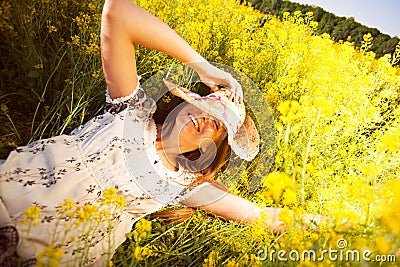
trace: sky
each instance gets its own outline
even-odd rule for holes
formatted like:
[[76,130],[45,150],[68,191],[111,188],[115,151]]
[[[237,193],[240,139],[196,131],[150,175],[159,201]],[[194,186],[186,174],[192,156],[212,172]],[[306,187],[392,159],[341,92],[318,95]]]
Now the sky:
[[338,16],[353,17],[358,22],[371,28],[377,28],[382,33],[388,34],[393,37],[395,36],[400,37],[400,0],[290,0],[291,2],[295,2],[303,4],[316,5]]

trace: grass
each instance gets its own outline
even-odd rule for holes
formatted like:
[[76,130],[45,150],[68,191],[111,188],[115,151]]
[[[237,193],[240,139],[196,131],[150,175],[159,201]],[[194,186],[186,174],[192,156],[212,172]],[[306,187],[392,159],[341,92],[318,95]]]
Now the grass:
[[[337,241],[345,239],[347,246],[341,250],[372,251],[371,257],[380,256],[400,255],[399,192],[400,127],[397,119],[400,115],[399,101],[400,69],[391,65],[398,60],[400,48],[394,54],[375,59],[369,48],[371,44],[370,36],[366,35],[361,49],[357,50],[348,42],[334,43],[328,34],[316,35],[311,13],[285,14],[282,21],[234,1],[202,1],[192,0],[152,2],[137,0],[138,4],[152,12],[169,24],[208,60],[233,67],[252,79],[269,105],[274,116],[276,129],[276,154],[270,174],[264,173],[262,186],[255,190],[250,190],[250,177],[246,172],[239,178],[240,182],[229,186],[230,191],[255,202],[261,206],[274,206],[292,210],[296,213],[307,212],[322,214],[337,219],[334,224],[315,230],[306,230],[292,217],[284,218],[291,226],[286,233],[275,235],[256,224],[250,226],[227,222],[200,211],[186,221],[170,225],[159,219],[151,219],[151,229],[135,229],[144,236],[139,240],[133,233],[114,255],[112,262],[115,266],[302,266],[394,265],[398,263],[342,261],[327,258],[320,262],[311,260],[299,261],[259,260],[260,251],[283,250],[292,251],[339,249]],[[101,113],[105,86],[99,54],[99,25],[101,1],[2,1],[0,5],[0,50],[2,57],[0,129],[0,158],[5,158],[16,145],[24,145],[33,140],[66,133],[95,115]],[[164,54],[137,47],[138,70],[144,80],[175,61]],[[251,172],[263,172],[266,162],[262,160],[253,163]],[[352,228],[345,227],[341,223],[345,218],[352,222]]]

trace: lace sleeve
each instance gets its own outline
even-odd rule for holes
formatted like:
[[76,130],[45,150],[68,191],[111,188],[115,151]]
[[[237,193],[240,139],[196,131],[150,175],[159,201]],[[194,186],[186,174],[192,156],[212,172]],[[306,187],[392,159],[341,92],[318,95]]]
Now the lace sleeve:
[[[117,98],[114,98],[114,99],[110,97],[108,89],[107,90],[105,95],[106,97],[105,108],[105,112],[108,112],[114,114],[121,112],[121,111],[126,109],[127,107],[134,106],[146,101],[150,102],[146,95],[144,91],[141,87],[140,82],[138,85],[129,95]],[[140,77],[139,75],[139,79],[140,81]]]

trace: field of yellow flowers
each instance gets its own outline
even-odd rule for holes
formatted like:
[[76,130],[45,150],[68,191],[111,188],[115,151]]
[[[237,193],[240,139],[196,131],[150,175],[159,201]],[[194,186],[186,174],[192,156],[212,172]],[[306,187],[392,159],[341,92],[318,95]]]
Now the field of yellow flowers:
[[[264,179],[261,187],[252,193],[247,189],[245,176],[239,186],[230,190],[263,206],[281,207],[299,214],[304,211],[328,216],[333,222],[315,229],[305,229],[294,216],[281,216],[288,224],[288,231],[277,235],[267,231],[259,225],[241,225],[225,221],[199,211],[194,216],[180,223],[168,224],[158,219],[141,219],[110,262],[110,266],[361,266],[399,265],[400,258],[400,106],[400,69],[392,66],[400,60],[400,43],[394,54],[377,59],[369,49],[373,40],[366,33],[362,47],[358,49],[346,41],[335,43],[326,33],[318,37],[314,31],[317,25],[311,13],[285,14],[282,21],[272,16],[259,13],[247,5],[233,0],[180,0],[156,1],[136,0],[138,4],[153,13],[172,27],[208,60],[230,66],[250,77],[262,92],[274,115],[277,132],[276,156],[271,171]],[[88,119],[101,109],[105,87],[99,55],[99,25],[102,1],[97,0],[13,1],[5,0],[0,3],[1,48],[3,65],[0,96],[1,102],[1,133],[0,148],[4,151],[16,145],[22,145],[34,139],[67,132]],[[163,54],[137,46],[138,72],[145,78],[176,61]]]

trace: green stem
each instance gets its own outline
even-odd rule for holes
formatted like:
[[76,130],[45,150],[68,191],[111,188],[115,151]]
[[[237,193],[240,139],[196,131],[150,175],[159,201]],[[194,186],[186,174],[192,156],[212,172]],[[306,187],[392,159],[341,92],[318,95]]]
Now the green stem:
[[16,127],[11,117],[9,116],[8,112],[4,112],[4,113],[9,120],[15,133],[17,136],[19,141],[22,142],[21,136],[20,136]]
[[33,134],[34,124],[39,108],[42,101],[43,98],[44,100],[44,96],[47,90],[48,84],[49,86],[50,81],[54,75],[57,71],[62,61],[68,50],[65,50],[64,52],[53,71],[50,75],[46,82],[46,83],[38,104],[36,107],[36,110],[35,110],[31,125],[31,134]]

